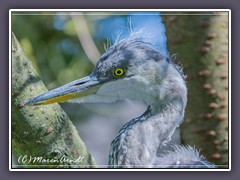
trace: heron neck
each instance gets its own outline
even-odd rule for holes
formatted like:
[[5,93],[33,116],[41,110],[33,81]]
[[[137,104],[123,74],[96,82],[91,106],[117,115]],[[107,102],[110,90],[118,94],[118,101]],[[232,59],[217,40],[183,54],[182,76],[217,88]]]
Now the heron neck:
[[169,103],[164,107],[157,107],[154,104],[150,105],[144,114],[130,121],[123,126],[119,132],[117,136],[113,141],[111,145],[110,155],[109,160],[109,165],[112,165],[121,167],[122,165],[134,167],[132,166],[137,165],[153,165],[153,156],[157,156],[157,151],[160,145],[170,140],[171,137],[176,128],[180,123],[182,119],[182,112],[177,111],[175,103],[171,105]]
[[[157,156],[158,149],[164,144],[171,139],[172,134],[182,121],[187,100],[187,92],[185,83],[183,79],[179,77],[177,72],[172,67],[172,71],[167,74],[164,81],[155,82],[151,82],[152,86],[150,88],[144,85],[146,92],[143,87],[142,95],[146,95],[138,98],[146,101],[148,108],[144,114],[137,118],[136,118],[125,124],[119,132],[117,136],[113,141],[111,145],[109,160],[109,164],[120,167],[123,165],[127,166],[142,165],[153,165],[155,160],[154,156]],[[152,81],[159,78],[151,78]]]

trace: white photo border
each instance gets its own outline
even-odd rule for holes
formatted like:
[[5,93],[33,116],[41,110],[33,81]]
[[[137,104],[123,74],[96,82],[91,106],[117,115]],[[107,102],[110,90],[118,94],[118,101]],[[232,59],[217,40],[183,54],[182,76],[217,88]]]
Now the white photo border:
[[[229,9],[10,9],[9,12],[9,171],[231,171],[231,10]],[[103,169],[99,168],[85,169],[44,169],[25,169],[21,168],[17,169],[12,167],[12,145],[11,128],[12,124],[11,113],[12,108],[11,101],[11,68],[12,62],[11,49],[12,45],[11,38],[12,22],[11,17],[12,19],[12,13],[23,12],[37,12],[33,15],[40,15],[39,12],[60,12],[60,14],[70,14],[70,12],[90,12],[88,11],[95,12],[110,12],[114,11],[123,12],[131,12],[129,11],[136,12],[192,12],[199,12],[199,14],[192,14],[195,15],[210,15],[208,14],[201,14],[201,12],[227,12],[228,17],[229,21],[228,27],[229,35],[229,42],[228,46],[229,50],[228,55],[228,77],[229,75],[228,84],[229,89],[228,94],[228,106],[229,110],[228,114],[229,132],[228,131],[229,137],[229,150],[228,148],[229,156],[229,160],[228,169],[149,169],[140,169],[142,168],[136,169]],[[53,14],[45,14],[48,15],[55,15]]]

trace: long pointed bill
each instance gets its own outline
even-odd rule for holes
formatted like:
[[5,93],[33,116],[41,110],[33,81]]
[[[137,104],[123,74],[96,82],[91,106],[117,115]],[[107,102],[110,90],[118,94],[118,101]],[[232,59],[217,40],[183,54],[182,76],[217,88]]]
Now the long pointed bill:
[[43,94],[36,97],[25,103],[23,106],[29,106],[38,105],[49,104],[57,102],[62,102],[66,101],[70,99],[77,98],[84,96],[87,96],[95,93],[101,86],[101,85],[98,80],[94,77],[88,76],[81,79],[77,80],[76,80],[65,85],[59,87]]

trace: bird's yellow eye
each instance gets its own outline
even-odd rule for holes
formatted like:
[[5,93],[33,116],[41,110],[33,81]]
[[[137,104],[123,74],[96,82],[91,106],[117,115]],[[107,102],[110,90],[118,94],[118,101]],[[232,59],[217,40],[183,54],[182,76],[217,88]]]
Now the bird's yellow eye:
[[122,68],[116,68],[114,71],[114,75],[116,76],[120,76],[124,75],[124,69]]

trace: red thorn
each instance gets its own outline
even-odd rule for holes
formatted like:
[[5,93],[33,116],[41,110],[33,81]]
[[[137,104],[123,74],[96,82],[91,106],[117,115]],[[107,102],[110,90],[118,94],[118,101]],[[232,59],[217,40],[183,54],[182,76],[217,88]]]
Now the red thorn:
[[209,136],[216,136],[216,132],[214,130],[210,130],[208,133]]
[[215,153],[211,155],[210,158],[215,159],[220,159],[221,157],[222,156],[218,153]]
[[217,37],[217,33],[216,33],[212,32],[214,33],[209,33],[207,36],[208,39],[212,39]]
[[218,106],[218,104],[214,102],[211,102],[209,105],[210,108],[216,109]]
[[211,89],[211,85],[207,83],[206,82],[203,86],[203,88],[207,90]]

